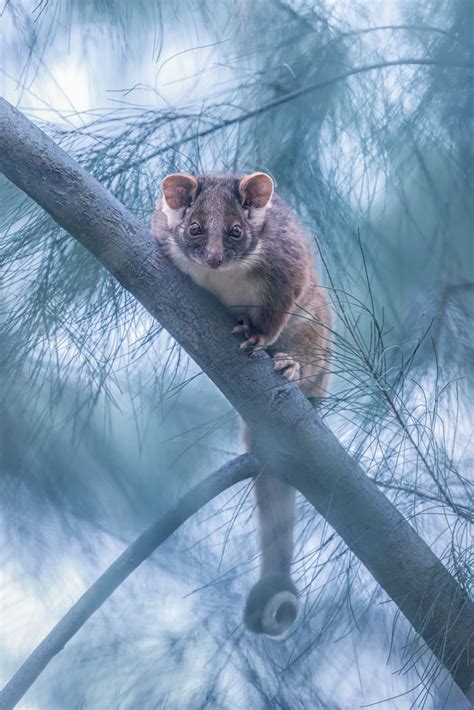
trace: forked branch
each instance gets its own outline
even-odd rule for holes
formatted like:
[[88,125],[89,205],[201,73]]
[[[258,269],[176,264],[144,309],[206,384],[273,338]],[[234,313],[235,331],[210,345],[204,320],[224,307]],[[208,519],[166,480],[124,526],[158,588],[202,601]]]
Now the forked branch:
[[232,335],[230,317],[216,301],[182,274],[161,254],[154,238],[124,206],[29,120],[5,101],[0,99],[0,170],[50,214],[54,220],[91,251],[128,291],[134,295],[201,367],[251,427],[259,459],[301,491],[337,532],[396,604],[466,695],[472,686],[474,619],[473,605],[467,594],[406,519],[367,476],[320,419],[294,383],[285,382],[273,371],[270,359],[264,352],[254,359],[240,352]]
[[0,693],[0,707],[4,710],[9,710],[17,704],[49,663],[64,647],[94,613],[141,563],[147,559],[173,532],[196,513],[207,503],[222,492],[237,483],[258,473],[258,463],[254,456],[247,454],[232,460],[206,479],[192,488],[180,501],[154,523],[112,563],[109,567],[70,609],[33,651]]

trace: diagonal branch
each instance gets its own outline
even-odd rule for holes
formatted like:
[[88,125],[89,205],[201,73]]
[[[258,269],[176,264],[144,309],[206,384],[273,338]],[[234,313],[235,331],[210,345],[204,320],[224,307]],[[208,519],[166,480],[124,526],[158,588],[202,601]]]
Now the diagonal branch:
[[126,162],[106,175],[109,180],[126,171],[135,168],[152,159],[172,150],[176,150],[187,143],[210,136],[217,132],[234,125],[238,125],[308,94],[325,88],[354,76],[374,71],[387,69],[395,67],[410,66],[440,67],[473,70],[474,66],[472,62],[460,59],[446,60],[415,58],[404,58],[406,59],[386,60],[350,69],[328,79],[311,83],[277,97],[258,107],[221,121],[207,128],[196,131],[173,142],[160,147],[152,151],[145,156]]
[[154,523],[134,542],[123,552],[79,599],[33,651],[0,693],[0,707],[4,710],[9,710],[17,704],[53,658],[57,655],[93,614],[143,561],[147,559],[156,549],[164,541],[208,502],[228,488],[245,479],[256,475],[259,470],[258,462],[252,454],[246,454],[230,461],[213,474],[195,486],[172,508]]
[[196,286],[164,257],[152,236],[125,207],[22,114],[0,98],[0,170],[39,204],[65,229],[95,255],[101,262],[175,338],[217,386],[251,427],[255,437],[257,454],[273,471],[298,488],[339,534],[396,604],[464,692],[468,693],[472,683],[474,608],[466,593],[405,518],[366,475],[355,460],[351,458],[294,384],[286,382],[273,372],[270,359],[264,352],[254,359],[240,352],[230,331],[231,318],[211,296]]

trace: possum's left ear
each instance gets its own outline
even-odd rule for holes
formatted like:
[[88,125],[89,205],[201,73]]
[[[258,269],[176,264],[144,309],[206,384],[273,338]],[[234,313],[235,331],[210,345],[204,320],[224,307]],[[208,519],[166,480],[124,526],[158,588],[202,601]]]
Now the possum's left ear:
[[242,178],[239,184],[239,193],[242,206],[257,208],[262,208],[267,206],[273,194],[274,186],[272,178],[268,174],[260,172],[256,172]]

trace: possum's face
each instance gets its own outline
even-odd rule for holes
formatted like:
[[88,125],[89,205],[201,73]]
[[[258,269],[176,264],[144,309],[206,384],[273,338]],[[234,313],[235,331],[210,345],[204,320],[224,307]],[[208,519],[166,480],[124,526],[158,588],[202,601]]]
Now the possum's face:
[[241,179],[230,176],[219,176],[197,177],[180,174],[173,174],[166,177],[162,182],[163,198],[161,207],[167,218],[175,254],[177,250],[189,260],[209,269],[228,269],[238,264],[251,264],[253,254],[255,258],[260,235],[273,192],[273,180],[265,173],[254,173]]

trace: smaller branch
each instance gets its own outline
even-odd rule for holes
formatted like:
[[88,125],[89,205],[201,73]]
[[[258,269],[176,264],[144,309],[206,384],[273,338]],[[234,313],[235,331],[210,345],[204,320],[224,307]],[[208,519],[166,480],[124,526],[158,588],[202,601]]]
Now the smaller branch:
[[385,25],[363,28],[359,28],[355,30],[346,32],[341,34],[339,38],[344,39],[352,36],[356,36],[379,31],[395,31],[400,30],[418,32],[437,33],[453,39],[457,39],[456,34],[442,28],[430,25],[412,24],[388,24],[390,25]]
[[63,617],[33,651],[0,693],[0,707],[4,710],[11,710],[21,699],[53,658],[79,630],[93,614],[112,594],[139,565],[149,557],[159,545],[163,542],[187,520],[213,498],[235,484],[256,475],[259,470],[258,462],[252,454],[245,454],[232,460],[187,492],[178,503],[154,523],[118,557]]
[[[327,274],[344,322],[363,361],[369,374],[375,382],[382,396],[387,403],[397,423],[411,444],[439,492],[444,502],[455,514],[471,523],[473,522],[473,510],[466,506],[459,506],[452,498],[446,486],[442,483],[430,464],[426,454],[422,450],[404,419],[395,401],[396,397],[390,394],[391,388],[386,379],[373,362],[353,323],[348,315],[331,275],[325,258],[318,246],[319,254]],[[359,233],[359,242],[372,305],[372,312],[376,328],[380,331],[376,320],[366,265],[365,256],[361,246]]]
[[379,62],[352,69],[323,81],[315,82],[283,95],[253,110],[247,111],[241,115],[222,120],[221,122],[203,130],[197,131],[176,141],[160,147],[145,156],[122,165],[106,175],[108,180],[112,179],[122,172],[138,166],[154,158],[171,150],[179,148],[185,144],[211,135],[230,126],[243,123],[250,119],[314,91],[325,88],[353,76],[373,71],[402,66],[423,66],[430,67],[437,66],[445,68],[474,69],[474,63],[463,60],[445,60],[409,58],[405,59],[393,60]]

